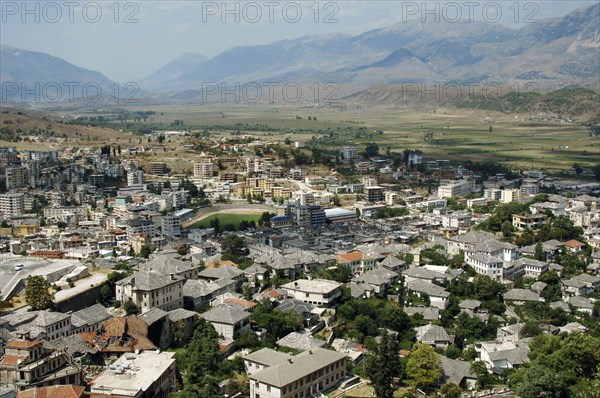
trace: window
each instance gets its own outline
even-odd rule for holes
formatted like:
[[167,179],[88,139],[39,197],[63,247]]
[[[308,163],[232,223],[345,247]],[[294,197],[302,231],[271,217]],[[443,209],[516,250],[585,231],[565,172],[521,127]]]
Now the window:
[[267,392],[271,392],[271,386],[269,385],[267,385]]

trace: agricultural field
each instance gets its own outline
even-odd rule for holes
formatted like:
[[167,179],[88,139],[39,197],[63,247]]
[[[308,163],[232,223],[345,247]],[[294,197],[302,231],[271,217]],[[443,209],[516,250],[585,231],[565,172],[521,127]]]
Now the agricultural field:
[[214,127],[219,126],[232,126],[237,124],[264,125],[270,129],[249,128],[246,134],[261,137],[265,142],[281,141],[288,137],[292,140],[307,143],[316,138],[320,146],[331,149],[344,145],[354,145],[361,148],[368,143],[375,142],[380,146],[380,153],[384,153],[388,148],[392,151],[401,151],[405,149],[422,149],[426,158],[498,162],[517,168],[539,167],[548,170],[568,169],[576,162],[588,167],[598,162],[600,155],[600,137],[592,136],[586,127],[574,122],[561,121],[545,114],[507,113],[482,110],[439,108],[424,105],[421,109],[393,106],[357,106],[344,109],[303,107],[279,105],[257,104],[253,105],[212,105],[160,106],[151,108],[157,112],[153,121],[167,124],[177,119],[184,121],[185,126],[211,126],[210,137],[232,137],[231,131]]

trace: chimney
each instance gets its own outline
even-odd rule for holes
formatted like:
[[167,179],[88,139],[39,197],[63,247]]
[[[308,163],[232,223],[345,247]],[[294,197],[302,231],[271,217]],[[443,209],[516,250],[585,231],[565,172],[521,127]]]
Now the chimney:
[[292,360],[292,358],[288,358],[288,363],[291,363],[289,364],[293,363]]
[[175,277],[174,273],[170,273],[169,276],[170,280],[174,280],[175,278]]

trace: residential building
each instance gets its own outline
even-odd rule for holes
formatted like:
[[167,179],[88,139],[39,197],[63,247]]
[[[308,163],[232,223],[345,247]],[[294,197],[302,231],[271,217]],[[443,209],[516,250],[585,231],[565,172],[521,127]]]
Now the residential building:
[[8,193],[0,195],[0,215],[7,216],[15,215],[19,215],[23,213],[25,208],[24,193]]
[[127,172],[127,184],[129,187],[143,184],[144,180],[144,174],[142,170],[135,170]]
[[163,236],[175,237],[181,235],[181,223],[180,218],[172,214],[167,214],[161,218],[161,231]]
[[[320,396],[326,391],[336,386],[346,375],[346,354],[321,348],[305,351],[289,359],[282,364],[276,363],[250,375],[250,398],[258,398],[273,397],[286,398]],[[279,360],[274,358],[274,362]]]
[[342,284],[330,280],[320,279],[307,280],[305,279],[300,279],[283,285],[280,287],[287,291],[288,295],[298,300],[319,306],[333,306],[341,296],[341,288]]
[[340,148],[340,154],[343,159],[355,159],[359,158],[359,156],[357,148],[352,146],[344,146]]
[[167,275],[163,275],[151,270],[145,270],[136,272],[130,276],[121,280],[116,283],[116,299],[122,302],[131,301],[137,306],[141,313],[143,313],[155,307],[168,311],[183,307],[183,290],[184,278],[174,274]]
[[124,354],[107,369],[94,378],[89,384],[92,395],[97,394],[105,394],[110,397],[129,398],[148,398],[165,397],[176,390],[176,370],[174,352],[144,351],[139,353]]
[[359,251],[353,251],[353,252],[337,255],[337,261],[339,265],[349,268],[354,276],[359,276],[374,269],[375,263],[375,259],[370,256]]
[[371,203],[380,202],[384,200],[384,188],[380,186],[370,186],[365,188],[366,196],[366,200]]
[[148,169],[149,174],[156,175],[163,175],[167,173],[167,168],[166,163],[162,162],[151,162],[149,166],[149,171]]
[[82,370],[74,364],[69,356],[61,351],[45,348],[41,340],[30,340],[26,334],[22,339],[15,339],[8,342],[4,348],[5,352],[0,361],[0,386],[11,386],[18,390],[28,389],[26,388],[49,386],[57,384],[79,384],[83,381]]
[[521,230],[526,228],[531,229],[536,229],[541,227],[547,220],[548,216],[544,214],[537,214],[519,213],[521,214],[516,214],[512,216],[512,222],[514,227]]
[[462,197],[474,191],[475,182],[470,180],[460,180],[447,183],[438,187],[438,197],[443,198]]
[[5,179],[6,189],[10,191],[14,189],[25,188],[29,186],[29,173],[25,167],[7,167],[5,170]]
[[214,166],[212,162],[204,162],[200,163],[195,163],[194,166],[194,177],[204,179],[208,179],[213,177],[214,170]]
[[241,309],[233,305],[223,304],[225,305],[219,305],[199,315],[212,324],[219,336],[225,339],[235,339],[239,334],[245,330],[249,330],[250,326],[250,313]]
[[450,338],[448,334],[444,328],[440,326],[431,324],[427,324],[427,325],[415,328],[417,341],[426,344],[431,345],[437,348],[447,348],[450,344]]

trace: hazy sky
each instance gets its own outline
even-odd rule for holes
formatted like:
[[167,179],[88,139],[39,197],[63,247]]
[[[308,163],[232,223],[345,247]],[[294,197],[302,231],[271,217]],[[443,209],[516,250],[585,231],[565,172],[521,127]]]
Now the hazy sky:
[[478,1],[432,2],[391,0],[293,1],[286,0],[203,1],[170,1],[166,0],[120,1],[109,0],[85,1],[70,0],[18,1],[0,0],[0,41],[4,44],[47,53],[60,57],[79,66],[100,71],[112,79],[122,82],[139,80],[183,53],[192,52],[212,57],[234,46],[268,43],[302,36],[338,32],[356,34],[417,18],[438,18],[450,21],[483,21],[489,23],[501,23],[516,29],[544,18],[561,16],[577,8],[593,5],[596,1]]

